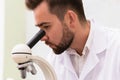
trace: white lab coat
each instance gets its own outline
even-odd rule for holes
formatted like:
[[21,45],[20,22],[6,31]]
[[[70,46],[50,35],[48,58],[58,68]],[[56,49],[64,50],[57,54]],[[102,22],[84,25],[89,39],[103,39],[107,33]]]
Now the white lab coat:
[[54,68],[57,75],[57,80],[120,80],[120,35],[119,31],[116,31],[105,28],[102,28],[103,26],[96,24],[93,22],[91,22],[91,29],[93,29],[92,32],[93,32],[92,39],[88,56],[83,68],[79,77],[78,78],[75,72],[71,62],[70,59],[68,51],[66,51],[60,55],[51,54],[51,53],[49,54],[48,59],[49,62],[53,67]]

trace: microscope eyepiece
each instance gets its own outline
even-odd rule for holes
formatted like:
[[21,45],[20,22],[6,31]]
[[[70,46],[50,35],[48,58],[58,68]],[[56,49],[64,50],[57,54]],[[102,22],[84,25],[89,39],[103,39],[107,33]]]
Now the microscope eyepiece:
[[38,34],[37,32],[34,37],[26,44],[31,48],[45,35],[45,31],[44,30],[40,30],[39,32],[38,30]]

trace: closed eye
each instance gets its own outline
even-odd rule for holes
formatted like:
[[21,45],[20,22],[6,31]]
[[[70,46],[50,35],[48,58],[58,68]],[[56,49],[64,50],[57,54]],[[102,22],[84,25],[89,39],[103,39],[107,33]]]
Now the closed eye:
[[50,26],[50,22],[45,22],[35,25],[38,26],[40,28],[44,30],[44,29],[48,29],[51,25]]
[[49,25],[47,25],[42,27],[45,29],[48,29],[49,27]]

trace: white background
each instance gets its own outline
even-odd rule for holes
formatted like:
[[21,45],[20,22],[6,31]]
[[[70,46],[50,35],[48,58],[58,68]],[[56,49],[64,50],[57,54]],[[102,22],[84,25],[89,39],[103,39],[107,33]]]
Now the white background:
[[92,18],[104,25],[109,26],[114,28],[115,27],[119,28],[120,26],[120,0],[83,0],[84,2],[85,11],[88,18]]

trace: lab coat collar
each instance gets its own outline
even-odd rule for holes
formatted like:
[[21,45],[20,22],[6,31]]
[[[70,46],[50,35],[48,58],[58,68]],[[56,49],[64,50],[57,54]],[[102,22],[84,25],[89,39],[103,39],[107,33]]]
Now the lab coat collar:
[[69,53],[70,54],[71,54],[75,52],[76,52],[76,51],[70,48],[69,48],[60,55],[62,56],[59,56],[59,61],[66,71],[70,72],[70,74],[71,74],[77,78],[77,75],[75,71],[71,61]]
[[89,51],[87,58],[87,59],[84,66],[80,76],[80,80],[84,80],[84,79],[91,70],[95,67],[98,62],[99,64],[100,59],[99,55],[97,54],[99,54],[105,50],[106,48],[107,39],[106,38],[106,34],[104,34],[105,32],[105,30],[101,28],[102,26],[95,24],[92,20],[91,25],[90,34],[88,38],[88,40],[89,40],[91,41],[87,41],[87,45],[86,46],[88,47]]
[[[65,68],[67,69],[74,74],[76,74],[76,72],[75,71],[70,58],[70,54],[75,53],[76,53],[76,51],[70,48],[66,50],[64,56],[65,57],[64,64]],[[76,76],[78,75],[74,75]],[[67,54],[66,55],[66,53],[67,53]]]
[[[103,29],[105,28],[101,28],[102,26],[97,23],[94,22],[94,20],[91,20],[90,25],[90,32],[88,37],[88,41],[87,39],[84,49],[87,48],[89,49],[87,50],[91,50],[94,46],[94,51],[95,53],[99,53],[106,48],[106,44],[107,42],[105,38],[106,38],[106,34],[103,33],[107,32]],[[103,36],[103,34],[104,34],[104,35]]]

